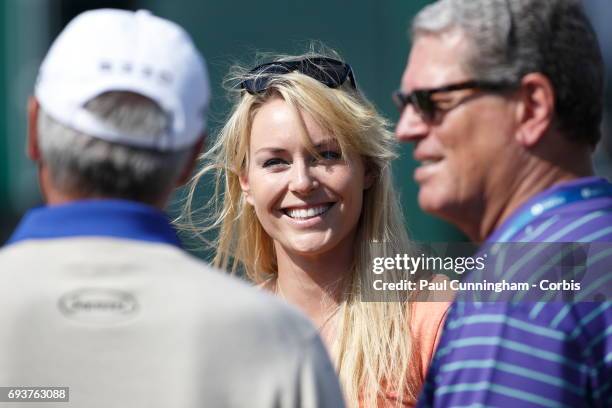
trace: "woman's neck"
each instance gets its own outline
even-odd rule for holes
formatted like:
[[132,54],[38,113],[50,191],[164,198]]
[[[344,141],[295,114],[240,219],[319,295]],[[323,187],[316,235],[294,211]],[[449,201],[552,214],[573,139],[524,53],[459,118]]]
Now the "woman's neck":
[[347,239],[331,250],[312,256],[290,252],[275,242],[278,266],[278,276],[274,285],[270,285],[270,289],[290,303],[302,310],[313,322],[316,327],[324,334],[333,327],[332,320],[339,308],[343,297],[343,292],[353,265],[354,253],[354,239]]

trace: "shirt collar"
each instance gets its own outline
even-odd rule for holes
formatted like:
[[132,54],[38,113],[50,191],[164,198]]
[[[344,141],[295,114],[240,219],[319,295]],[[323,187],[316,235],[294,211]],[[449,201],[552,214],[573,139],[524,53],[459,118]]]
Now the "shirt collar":
[[593,176],[589,177],[585,177],[557,184],[537,194],[516,209],[508,219],[502,223],[500,227],[496,229],[490,237],[486,239],[487,244],[496,242],[505,231],[515,222],[518,215],[536,203],[557,194],[566,189],[571,188],[599,184],[608,184],[608,181],[604,178]]
[[10,244],[26,240],[90,236],[112,237],[151,242],[166,243],[180,247],[180,242],[166,215],[157,209],[138,202],[110,199],[108,200],[92,200],[76,201],[65,204],[42,207],[31,210],[25,215],[8,242]]

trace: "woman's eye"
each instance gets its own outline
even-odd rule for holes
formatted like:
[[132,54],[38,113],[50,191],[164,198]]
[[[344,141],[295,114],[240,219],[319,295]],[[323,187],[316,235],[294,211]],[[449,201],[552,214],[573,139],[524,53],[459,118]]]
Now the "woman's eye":
[[286,164],[285,160],[278,158],[267,159],[263,164],[262,167],[266,168],[267,167],[276,166]]
[[323,151],[318,154],[324,159],[327,160],[340,160],[341,158],[342,157],[340,152],[334,151]]

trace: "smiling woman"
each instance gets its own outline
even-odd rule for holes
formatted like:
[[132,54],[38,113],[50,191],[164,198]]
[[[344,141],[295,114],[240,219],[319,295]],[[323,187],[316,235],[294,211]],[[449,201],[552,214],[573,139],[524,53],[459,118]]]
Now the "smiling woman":
[[[310,259],[324,258],[326,253],[350,254],[361,212],[363,194],[366,187],[366,176],[371,186],[371,175],[367,174],[362,157],[352,152],[346,152],[344,158],[338,143],[329,132],[321,128],[308,113],[298,111],[278,95],[272,98],[259,109],[253,120],[249,148],[248,167],[240,175],[241,186],[248,203],[252,205],[263,228],[274,241],[277,257],[286,258],[289,252],[299,254]],[[303,132],[307,134],[307,138],[302,137]]]
[[[295,305],[306,313],[317,327],[335,362],[349,407],[413,406],[415,402],[436,343],[447,303],[411,303],[402,293],[388,291],[385,302],[362,302],[363,282],[370,278],[373,259],[380,254],[412,253],[392,183],[390,163],[395,156],[395,141],[384,120],[358,90],[351,67],[337,58],[310,54],[279,58],[248,71],[237,67],[232,77],[239,84],[235,106],[212,148],[202,157],[204,166],[194,178],[184,216],[199,234],[217,229],[215,266],[233,271],[243,271],[256,284]],[[198,184],[204,174],[216,174],[216,191],[212,217],[199,224],[193,222],[191,203]]]

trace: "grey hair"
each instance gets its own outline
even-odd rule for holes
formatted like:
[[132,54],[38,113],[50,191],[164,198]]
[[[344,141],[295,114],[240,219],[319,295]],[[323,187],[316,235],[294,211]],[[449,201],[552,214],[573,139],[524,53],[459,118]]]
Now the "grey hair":
[[[38,141],[43,161],[48,166],[54,186],[64,192],[86,197],[102,197],[134,200],[150,204],[156,203],[168,189],[172,188],[186,164],[191,149],[187,148],[177,152],[164,152],[112,143],[75,130],[62,124],[47,114],[41,106],[38,117]],[[96,97],[86,104],[85,108],[103,122],[118,131],[133,134],[144,134],[157,138],[168,126],[168,117],[157,104],[146,97],[129,92],[109,92]]]
[[437,35],[457,29],[466,36],[470,45],[470,50],[464,61],[460,61],[464,70],[478,80],[507,82],[518,84],[525,74],[538,72],[544,74],[551,82],[555,92],[555,125],[567,138],[595,146],[601,137],[600,125],[603,112],[604,67],[601,53],[596,36],[579,0],[441,0],[423,9],[413,20],[412,29],[413,40],[424,34]]

